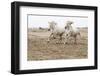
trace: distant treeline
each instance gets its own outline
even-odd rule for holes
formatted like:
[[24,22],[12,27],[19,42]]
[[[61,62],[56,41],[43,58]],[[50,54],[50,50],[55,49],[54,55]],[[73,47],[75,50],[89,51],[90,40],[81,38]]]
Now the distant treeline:
[[36,28],[35,27],[33,28],[28,28],[28,31],[39,32],[45,31],[44,32],[49,30],[49,28],[44,28],[40,27]]

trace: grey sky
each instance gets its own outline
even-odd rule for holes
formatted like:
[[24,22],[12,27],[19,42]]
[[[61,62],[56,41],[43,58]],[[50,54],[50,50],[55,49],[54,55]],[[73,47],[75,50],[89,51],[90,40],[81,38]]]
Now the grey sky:
[[67,17],[55,16],[44,16],[40,15],[42,16],[38,15],[40,16],[36,15],[28,15],[28,27],[31,28],[35,27],[36,28],[40,27],[45,28],[49,27],[48,26],[48,22],[53,21],[57,22],[57,23],[59,27],[64,27],[67,20],[68,21],[73,21],[75,25],[75,27],[89,27],[87,26],[88,24],[88,18],[80,17],[72,17],[68,16],[70,17],[65,16]]

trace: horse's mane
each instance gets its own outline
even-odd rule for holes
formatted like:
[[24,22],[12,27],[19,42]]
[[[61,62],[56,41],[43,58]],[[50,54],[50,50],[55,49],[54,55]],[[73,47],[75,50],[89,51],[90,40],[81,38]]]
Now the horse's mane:
[[72,30],[73,29],[71,25],[72,24],[67,24],[65,27],[65,29],[70,30]]

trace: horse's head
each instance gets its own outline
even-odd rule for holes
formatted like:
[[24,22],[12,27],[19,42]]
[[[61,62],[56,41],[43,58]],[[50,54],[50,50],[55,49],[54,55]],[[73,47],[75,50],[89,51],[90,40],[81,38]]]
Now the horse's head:
[[67,25],[70,25],[74,23],[73,21],[67,21]]
[[47,23],[49,24],[49,28],[50,30],[54,30],[57,24],[56,22],[52,21]]
[[73,27],[71,25],[75,22],[71,21],[67,21],[65,28],[66,29],[70,30],[69,29]]

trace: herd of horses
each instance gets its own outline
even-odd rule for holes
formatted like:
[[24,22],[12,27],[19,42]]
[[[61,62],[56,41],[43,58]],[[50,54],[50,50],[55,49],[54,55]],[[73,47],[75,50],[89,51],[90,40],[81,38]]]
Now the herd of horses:
[[67,21],[64,27],[65,28],[62,28],[58,27],[57,23],[54,21],[50,21],[52,22],[48,22],[49,26],[50,34],[48,39],[47,42],[49,42],[54,39],[57,39],[62,41],[62,39],[64,44],[65,44],[69,43],[67,42],[71,40],[69,39],[72,38],[74,39],[74,43],[77,44],[77,37],[80,36],[81,36],[80,33],[79,29],[71,27],[73,26],[71,25],[75,23],[72,21]]

